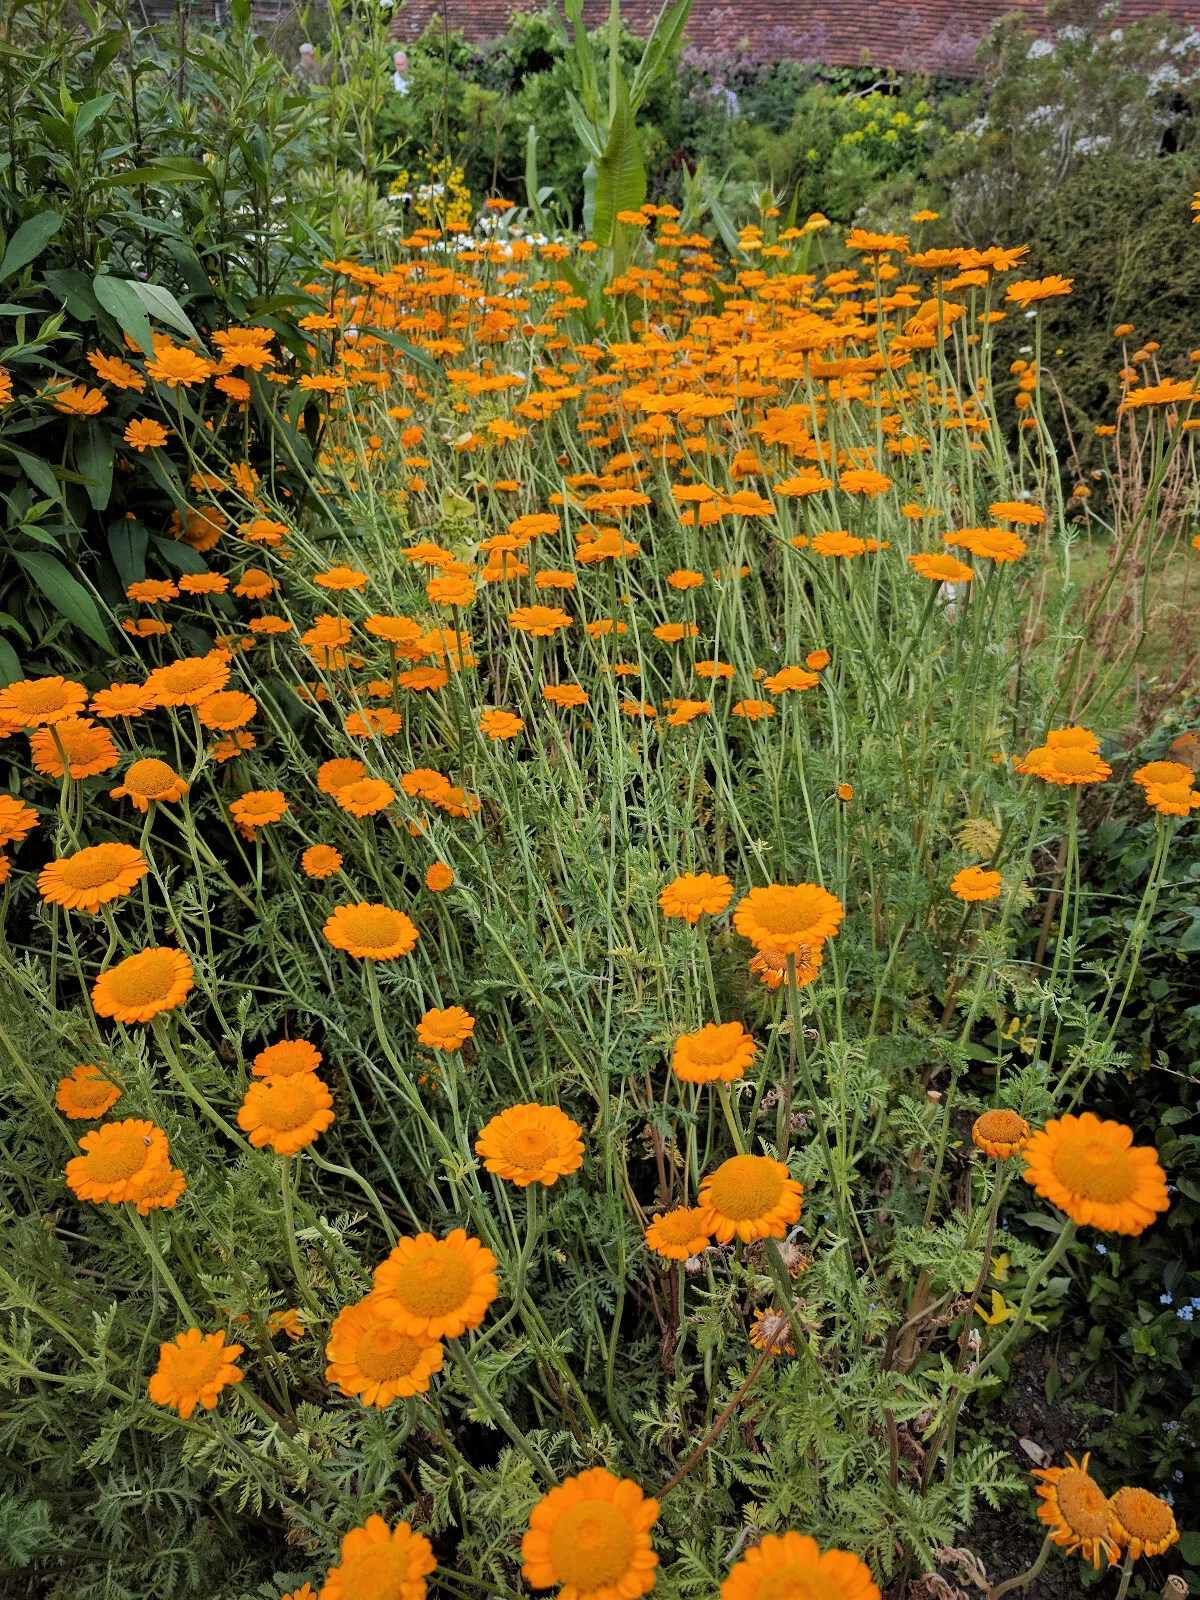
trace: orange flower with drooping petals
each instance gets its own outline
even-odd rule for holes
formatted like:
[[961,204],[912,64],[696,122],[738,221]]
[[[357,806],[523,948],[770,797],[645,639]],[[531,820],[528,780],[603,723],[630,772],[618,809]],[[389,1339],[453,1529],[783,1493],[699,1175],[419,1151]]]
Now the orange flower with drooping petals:
[[128,797],[139,811],[146,813],[151,803],[165,803],[177,801],[188,793],[188,785],[167,763],[155,758],[142,758],[133,762],[127,770],[121,784],[109,792],[112,798]]
[[226,1345],[223,1332],[207,1334],[193,1327],[161,1345],[158,1367],[149,1380],[148,1390],[150,1399],[156,1404],[176,1410],[185,1420],[191,1417],[198,1403],[207,1410],[214,1410],[223,1387],[242,1381],[243,1374],[235,1363],[245,1347],[237,1344]]
[[1034,1469],[1033,1476],[1042,1480],[1035,1491],[1042,1501],[1037,1510],[1038,1519],[1047,1525],[1052,1542],[1073,1554],[1078,1552],[1098,1568],[1102,1551],[1111,1563],[1119,1560],[1119,1550],[1111,1532],[1111,1512],[1108,1499],[1088,1471],[1089,1454],[1085,1454],[1081,1462],[1068,1454],[1069,1466]]
[[91,1119],[102,1116],[116,1103],[122,1092],[119,1084],[103,1074],[101,1068],[94,1064],[82,1064],[74,1068],[71,1073],[58,1081],[55,1098],[56,1105],[69,1120]]
[[1005,1160],[1028,1145],[1030,1137],[1030,1125],[1017,1113],[1007,1108],[993,1108],[976,1118],[972,1128],[972,1142],[980,1150],[998,1160]]
[[1109,1499],[1110,1533],[1120,1548],[1126,1548],[1133,1559],[1162,1554],[1180,1538],[1172,1507],[1167,1500],[1138,1487],[1122,1486]]
[[257,790],[247,792],[230,804],[230,815],[243,831],[253,837],[254,830],[269,825],[282,819],[290,807],[281,790]]
[[479,729],[491,742],[504,741],[516,737],[524,727],[524,721],[513,714],[502,710],[488,708],[480,716]]

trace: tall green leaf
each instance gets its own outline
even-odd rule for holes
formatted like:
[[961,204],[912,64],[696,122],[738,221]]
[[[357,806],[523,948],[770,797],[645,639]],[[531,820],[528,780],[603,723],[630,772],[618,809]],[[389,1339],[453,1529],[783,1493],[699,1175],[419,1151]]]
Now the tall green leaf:
[[630,101],[634,111],[639,110],[654,82],[664,72],[679,49],[692,6],[692,0],[677,0],[673,6],[664,5],[648,38],[630,88]]
[[73,624],[104,648],[111,648],[111,643],[97,607],[91,595],[58,558],[41,552],[19,552],[14,552],[15,559],[41,591],[52,606]]
[[46,211],[30,219],[19,227],[9,242],[0,263],[0,282],[6,281],[39,255],[51,239],[60,229],[64,219],[58,212]]
[[646,176],[628,89],[617,66],[614,72],[616,96],[608,141],[597,169],[593,238],[599,245],[613,244],[617,214],[622,211],[639,209],[646,197]]
[[107,423],[93,418],[76,426],[74,434],[74,455],[76,468],[83,480],[91,504],[95,510],[102,510],[108,505],[112,488],[114,453],[112,432]]

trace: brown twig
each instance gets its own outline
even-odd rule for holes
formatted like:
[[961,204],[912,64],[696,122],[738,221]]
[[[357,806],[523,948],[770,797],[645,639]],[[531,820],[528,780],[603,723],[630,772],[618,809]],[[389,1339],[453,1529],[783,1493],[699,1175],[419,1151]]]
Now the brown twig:
[[659,1492],[658,1499],[662,1499],[688,1476],[723,1430],[763,1368],[775,1353],[768,1345],[761,1353],[744,1382],[711,1427],[693,1453]]

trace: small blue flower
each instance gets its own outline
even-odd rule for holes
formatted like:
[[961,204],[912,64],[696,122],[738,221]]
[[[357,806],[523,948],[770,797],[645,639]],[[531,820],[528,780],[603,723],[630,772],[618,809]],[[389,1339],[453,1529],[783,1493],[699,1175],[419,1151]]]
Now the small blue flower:
[[1169,1292],[1165,1292],[1159,1296],[1161,1305],[1168,1306],[1173,1305],[1173,1295]]
[[1097,1243],[1095,1246],[1096,1253],[1101,1256],[1107,1256],[1108,1252],[1107,1247],[1101,1243]]
[[[1161,1497],[1169,1506],[1173,1507],[1174,1503],[1174,1499],[1173,1494],[1169,1491],[1165,1491]],[[1178,1473],[1176,1477],[1180,1476]]]
[[1177,1317],[1185,1322],[1190,1323],[1194,1320],[1195,1313],[1191,1305],[1187,1305],[1179,1308],[1177,1311]]
[[1200,1309],[1200,1297],[1193,1297],[1189,1303],[1193,1309]]

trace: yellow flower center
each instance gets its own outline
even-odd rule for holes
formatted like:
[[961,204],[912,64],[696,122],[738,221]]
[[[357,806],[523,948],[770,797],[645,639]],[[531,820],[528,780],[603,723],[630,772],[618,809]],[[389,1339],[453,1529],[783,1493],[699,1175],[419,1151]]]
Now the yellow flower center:
[[101,1104],[109,1098],[113,1087],[109,1082],[92,1071],[70,1079],[69,1097],[81,1108]]
[[127,1180],[144,1167],[150,1148],[150,1141],[137,1130],[118,1129],[105,1132],[104,1137],[87,1151],[87,1161],[93,1178],[105,1182]]
[[551,1553],[558,1581],[585,1592],[616,1583],[628,1571],[634,1550],[635,1534],[623,1512],[612,1502],[588,1500],[568,1508],[551,1534]]
[[68,704],[69,696],[64,686],[48,680],[40,680],[20,686],[19,705],[25,714],[37,715],[61,709]]
[[355,1348],[355,1362],[362,1375],[374,1381],[384,1381],[404,1377],[413,1371],[421,1355],[422,1347],[417,1341],[401,1333],[392,1325],[386,1322],[378,1322],[369,1327],[360,1337]]
[[842,1591],[838,1584],[817,1567],[800,1563],[789,1563],[765,1572],[757,1587],[756,1600],[843,1600]]
[[398,932],[396,913],[388,907],[376,907],[356,908],[345,922],[345,931],[355,943],[366,949],[384,949],[395,943]]
[[62,861],[58,869],[59,875],[63,882],[71,888],[78,890],[97,888],[111,882],[127,863],[125,853],[119,846],[103,845],[82,849],[71,857]]
[[155,758],[144,758],[133,763],[126,773],[124,785],[129,792],[145,799],[152,799],[168,791],[176,780],[176,774],[168,764]]
[[1025,1136],[1026,1130],[1023,1120],[1018,1114],[1008,1109],[996,1109],[985,1113],[976,1121],[976,1131],[980,1137],[994,1143],[1017,1143]]
[[1083,1538],[1098,1538],[1107,1535],[1109,1524],[1109,1503],[1098,1484],[1083,1469],[1074,1468],[1065,1470],[1055,1485],[1057,1501],[1063,1518],[1073,1533]]
[[525,1170],[540,1170],[555,1152],[554,1141],[548,1131],[538,1126],[532,1126],[513,1131],[505,1130],[501,1137],[505,1159],[512,1165]]
[[125,959],[110,974],[112,994],[122,1007],[134,1007],[165,999],[170,993],[175,975],[175,965],[170,951],[163,949],[150,949]]
[[680,1210],[663,1217],[656,1227],[664,1242],[676,1245],[686,1245],[702,1231],[697,1225],[695,1219],[688,1210]]
[[1112,1496],[1111,1506],[1120,1524],[1130,1536],[1146,1543],[1157,1543],[1170,1537],[1175,1527],[1173,1513],[1166,1501],[1144,1489],[1133,1487],[1122,1487]]
[[1127,1200],[1134,1192],[1137,1182],[1137,1172],[1128,1150],[1092,1133],[1080,1132],[1065,1138],[1053,1155],[1054,1172],[1065,1187],[1074,1194],[1095,1202],[1114,1204]]
[[813,923],[816,912],[811,895],[804,888],[788,886],[774,886],[768,895],[761,897],[754,908],[756,922],[768,932],[786,936],[796,935]]
[[407,1563],[402,1554],[391,1546],[380,1543],[373,1545],[344,1563],[340,1570],[342,1600],[400,1600],[406,1580]]
[[687,1038],[687,1053],[696,1064],[708,1066],[722,1066],[731,1060],[742,1041],[744,1031],[739,1023],[705,1027]]
[[743,1221],[758,1218],[769,1212],[778,1204],[784,1186],[776,1164],[770,1158],[752,1155],[740,1155],[727,1160],[717,1169],[708,1188],[708,1200],[719,1214],[733,1221]]
[[393,1292],[405,1308],[416,1315],[428,1317],[442,1316],[461,1307],[469,1295],[472,1284],[472,1273],[467,1261],[455,1249],[434,1245],[406,1263],[403,1274]]
[[203,687],[220,676],[220,668],[214,668],[214,664],[202,658],[192,660],[184,659],[171,664],[163,670],[159,681],[165,683],[173,692],[190,692]]
[[1096,757],[1090,750],[1074,747],[1059,747],[1054,748],[1051,763],[1056,770],[1064,775],[1080,776],[1092,773],[1096,766]]
[[215,1378],[222,1363],[224,1346],[206,1341],[179,1350],[173,1359],[171,1376],[177,1388],[184,1390],[197,1390],[206,1386]]
[[290,1076],[271,1077],[267,1082],[261,1110],[266,1124],[279,1131],[291,1131],[307,1123],[317,1108],[312,1086],[306,1079],[308,1074],[298,1074]]

